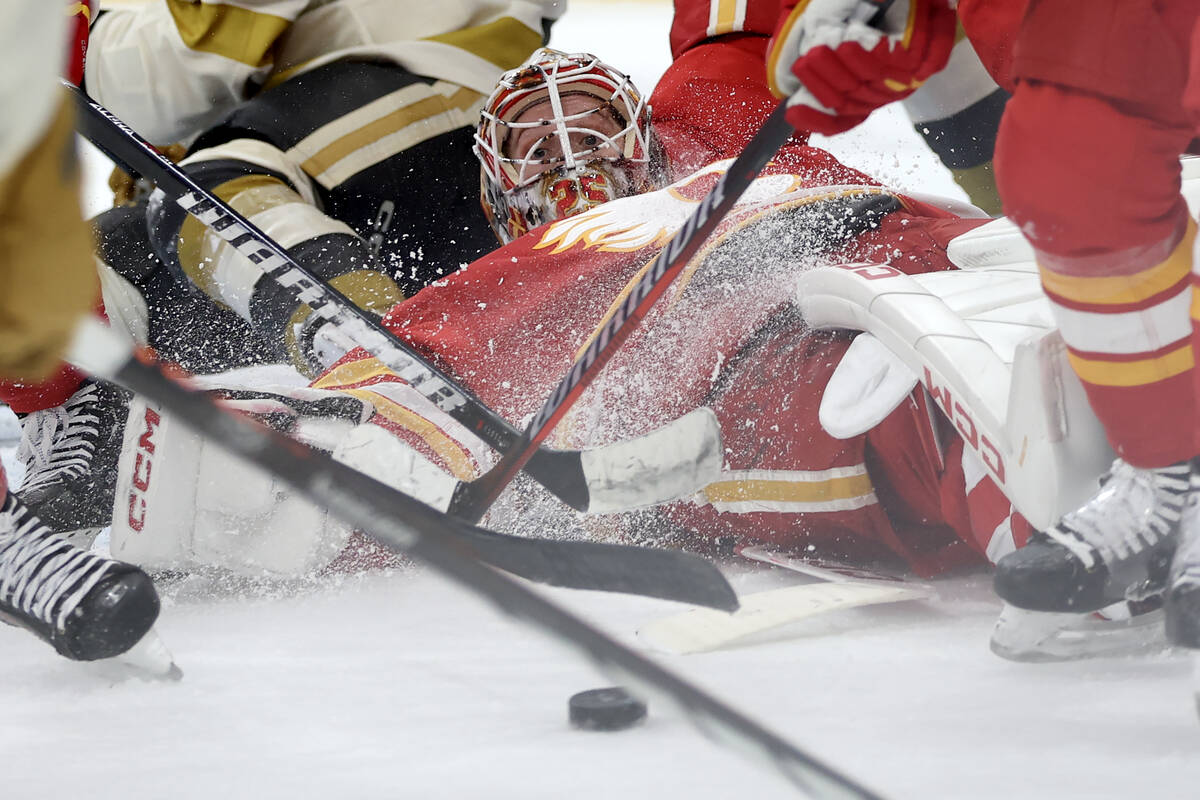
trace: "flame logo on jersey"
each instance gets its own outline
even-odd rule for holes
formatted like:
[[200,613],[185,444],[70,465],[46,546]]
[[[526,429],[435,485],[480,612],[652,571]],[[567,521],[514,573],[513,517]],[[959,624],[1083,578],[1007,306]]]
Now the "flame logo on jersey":
[[[732,160],[717,162],[662,190],[621,199],[555,222],[547,227],[535,249],[551,248],[551,253],[560,253],[577,245],[609,252],[631,252],[652,246],[663,247],[685,222]],[[737,208],[745,211],[779,202],[791,194],[814,191],[802,189],[801,178],[789,174],[763,175],[755,181],[737,204]]]
[[664,190],[623,198],[618,202],[608,203],[568,218],[558,220],[547,227],[535,249],[552,248],[550,253],[560,253],[581,243],[585,248],[613,252],[631,252],[652,246],[664,246],[695,209],[704,192],[694,193],[686,191],[686,186],[696,181],[704,182],[706,187],[711,188],[711,173],[723,171],[728,162],[720,162]]

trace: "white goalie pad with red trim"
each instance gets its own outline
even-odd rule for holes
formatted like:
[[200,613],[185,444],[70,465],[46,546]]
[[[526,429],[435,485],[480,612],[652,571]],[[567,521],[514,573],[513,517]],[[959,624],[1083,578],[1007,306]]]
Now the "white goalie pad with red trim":
[[797,300],[807,321],[815,327],[839,327],[869,332],[901,363],[890,363],[872,347],[861,348],[876,357],[870,365],[841,365],[830,384],[839,390],[822,403],[822,420],[836,416],[838,398],[870,396],[869,386],[863,383],[857,392],[847,386],[853,372],[877,381],[881,370],[893,372],[892,380],[878,384],[893,389],[860,419],[881,418],[905,396],[904,365],[921,382],[1020,513],[1035,527],[1045,528],[1090,497],[1114,456],[1079,382],[1066,359],[1065,346],[1054,325],[1029,246],[1012,223],[997,219],[951,241],[947,254],[961,270],[909,276],[888,265],[846,265],[816,268],[800,275]]
[[351,534],[350,529],[261,469],[251,466],[191,430],[153,403],[136,396],[132,399],[118,468],[110,546],[113,556],[151,570],[188,570],[211,566],[254,577],[287,578],[313,574],[339,554]]

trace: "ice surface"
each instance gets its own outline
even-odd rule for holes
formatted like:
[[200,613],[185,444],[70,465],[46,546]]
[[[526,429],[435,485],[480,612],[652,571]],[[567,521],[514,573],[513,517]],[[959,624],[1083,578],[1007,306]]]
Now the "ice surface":
[[[720,800],[796,796],[792,789],[769,772],[700,738],[680,718],[652,705],[645,725],[620,733],[577,732],[567,726],[567,697],[610,682],[570,654],[416,568],[399,572],[256,592],[209,586],[202,581],[171,587],[158,629],[187,675],[181,684],[109,683],[21,632],[0,630],[0,793],[6,798],[365,798],[591,798]],[[984,575],[937,582],[937,601],[848,611],[814,619],[737,649],[661,660],[892,799],[929,800],[1195,797],[1200,783],[1200,730],[1191,707],[1187,661],[1173,654],[1056,665],[1016,665],[992,657],[985,642],[998,608]],[[578,2],[555,31],[556,46],[593,49],[647,83],[666,65],[669,4]],[[834,140],[840,156],[899,185],[960,195],[896,112],[875,114],[870,130]],[[629,644],[642,622],[681,610],[677,603],[556,590],[548,593]],[[791,583],[788,574],[749,566],[730,568],[739,592]],[[102,208],[103,192],[93,181],[88,204]],[[106,170],[91,160],[93,176]]]

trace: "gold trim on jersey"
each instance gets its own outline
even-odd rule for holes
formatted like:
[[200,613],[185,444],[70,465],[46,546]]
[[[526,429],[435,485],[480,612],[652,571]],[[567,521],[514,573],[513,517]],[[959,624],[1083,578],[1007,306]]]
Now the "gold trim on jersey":
[[1139,303],[1166,291],[1180,282],[1192,269],[1192,254],[1198,227],[1189,218],[1184,236],[1163,262],[1134,274],[1096,277],[1086,276],[1071,276],[1057,273],[1039,265],[1039,271],[1043,285],[1047,291],[1071,301],[1094,306],[1111,305],[1125,305]]
[[194,2],[190,0],[166,0],[166,4],[175,22],[176,28],[185,45],[192,50],[220,56],[255,68],[268,66],[273,63],[275,44],[292,24],[292,20],[231,5]]
[[463,50],[486,60],[505,70],[518,66],[536,49],[543,43],[541,31],[535,31],[519,20],[506,16],[488,23],[442,34],[426,37],[420,40],[441,43]]
[[410,410],[383,394],[372,390],[371,386],[357,386],[369,380],[391,376],[395,373],[374,357],[366,357],[336,366],[311,384],[313,388],[335,390],[357,397],[368,402],[387,419],[420,437],[445,463],[453,475],[460,480],[472,480],[476,475],[475,461],[467,449],[426,418]]
[[1132,387],[1148,385],[1171,378],[1188,371],[1195,365],[1191,344],[1186,344],[1157,357],[1134,360],[1107,360],[1086,358],[1068,351],[1068,358],[1079,379],[1094,385],[1116,387]]
[[726,472],[727,478],[710,484],[701,490],[706,501],[719,511],[737,513],[772,512],[797,513],[818,513],[855,510],[878,502],[864,464],[821,470],[748,470]]
[[710,7],[709,24],[705,34],[710,37],[744,30],[747,7],[747,0],[710,0]]
[[474,479],[477,475],[474,460],[465,448],[427,419],[383,395],[366,388],[339,390],[344,393],[370,403],[378,414],[420,437],[444,463],[447,470],[457,479],[467,481]]
[[388,94],[318,129],[288,150],[287,155],[301,166],[303,170],[326,188],[333,188],[354,175],[423,141],[473,123],[472,113],[484,97],[478,93],[456,84],[439,81],[432,85],[417,83]]

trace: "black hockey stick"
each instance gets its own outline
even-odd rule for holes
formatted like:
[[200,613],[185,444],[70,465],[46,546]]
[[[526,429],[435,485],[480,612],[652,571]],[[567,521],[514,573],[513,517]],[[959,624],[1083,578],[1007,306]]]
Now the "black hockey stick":
[[480,563],[473,544],[448,533],[466,526],[268,428],[221,410],[205,395],[187,389],[164,376],[155,366],[139,362],[120,338],[101,325],[77,335],[75,354],[86,368],[113,379],[161,404],[194,430],[250,462],[268,470],[302,494],[389,547],[420,559],[454,583],[571,647],[612,678],[681,712],[701,733],[719,743],[732,745],[770,766],[799,789],[820,800],[880,800],[879,796],[740,712],[618,642],[553,603]]
[[[195,182],[116,117],[73,85],[64,84],[77,102],[79,132],[115,162],[131,172],[147,177],[181,206],[242,253],[266,275],[323,318],[334,324],[348,339],[372,354],[427,398],[499,452],[505,453],[519,441],[521,432],[448,375],[435,367],[372,317],[295,261],[277,244],[245,218]],[[631,474],[626,486],[613,487],[607,474],[592,480],[581,452],[541,448],[527,455],[522,464],[533,478],[577,511],[588,511],[595,491],[612,491],[615,487],[636,496],[628,505],[648,505],[675,498],[655,495],[655,474]],[[696,449],[685,443],[686,458]]]
[[[475,481],[458,486],[450,505],[450,513],[471,521],[478,521],[517,474],[538,450],[540,444],[598,374],[623,342],[633,331],[757,176],[788,139],[794,130],[786,119],[787,99],[775,108],[739,155],[655,259],[623,303],[594,331],[588,344],[521,436],[492,469]],[[857,17],[869,25],[878,26],[894,0],[866,0]]]
[[477,522],[534,454],[541,443],[610,359],[737,201],[792,133],[793,129],[785,117],[786,101],[778,105],[744,149],[676,233],[655,258],[627,297],[592,335],[588,344],[521,436],[492,469],[475,481],[460,485],[451,501],[450,513]]
[[[441,533],[472,552],[478,560],[528,580],[558,587],[639,595],[705,606],[724,611],[735,611],[739,606],[736,594],[720,571],[706,559],[683,551],[583,541],[521,536],[490,531],[447,516]],[[396,489],[389,489],[396,505],[393,513],[402,515],[410,512],[413,504],[425,505]],[[111,376],[102,366],[96,367],[93,358],[78,365],[103,377]],[[102,341],[113,334],[101,325],[95,336]],[[147,350],[146,361],[154,358],[152,351]],[[339,469],[354,469],[339,462]],[[125,382],[118,374],[113,380]],[[157,396],[145,392],[153,400]],[[136,391],[139,387],[127,384]]]

